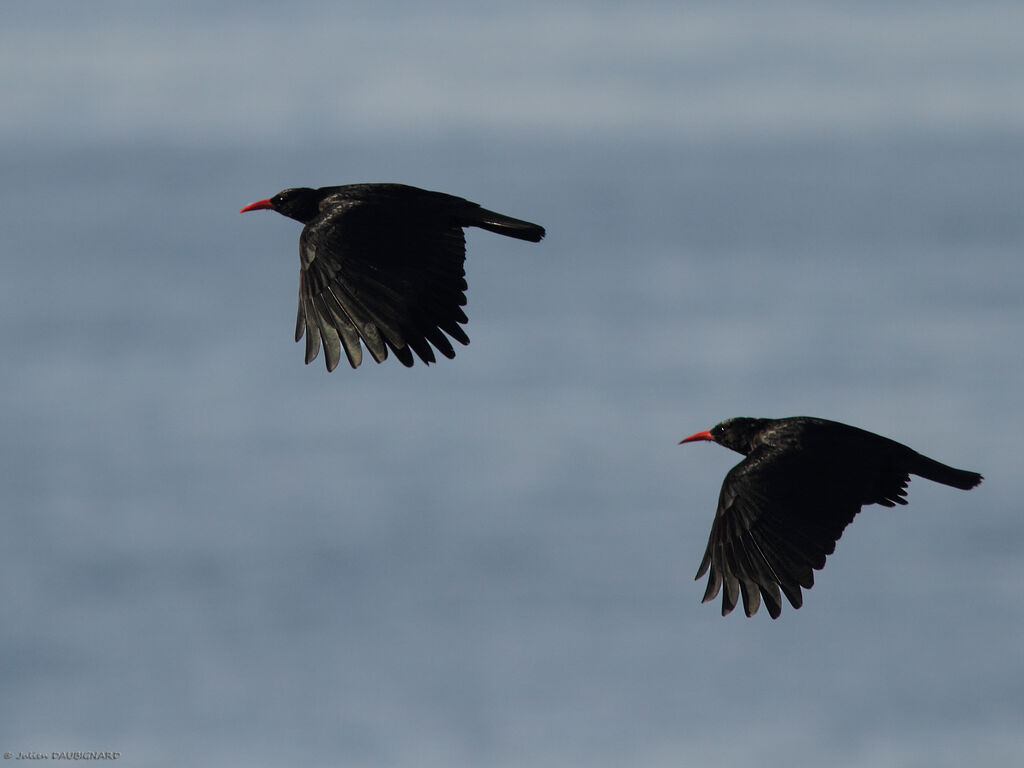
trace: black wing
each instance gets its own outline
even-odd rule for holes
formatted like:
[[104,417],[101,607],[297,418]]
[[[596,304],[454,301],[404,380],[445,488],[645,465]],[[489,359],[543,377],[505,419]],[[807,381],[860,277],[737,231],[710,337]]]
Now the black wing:
[[732,611],[741,595],[746,615],[753,616],[762,598],[773,619],[781,614],[780,589],[794,608],[802,606],[802,590],[813,587],[813,570],[823,568],[843,531],[864,504],[879,503],[888,506],[904,504],[909,475],[891,453],[877,450],[877,445],[852,446],[855,450],[819,446],[795,450],[784,445],[761,445],[725,476],[707,548],[697,574],[698,579],[711,570],[703,602],[713,599],[723,587],[722,615]]
[[306,334],[306,363],[314,360],[322,341],[328,370],[336,368],[342,348],[354,369],[362,360],[360,340],[378,363],[386,359],[389,347],[405,366],[413,365],[413,351],[426,363],[436,362],[432,346],[448,358],[454,357],[455,351],[445,334],[465,345],[470,341],[460,325],[465,323],[465,238],[457,220],[435,206],[427,207],[396,201],[326,200],[321,207],[326,213],[306,226],[299,241],[301,266],[296,341]]

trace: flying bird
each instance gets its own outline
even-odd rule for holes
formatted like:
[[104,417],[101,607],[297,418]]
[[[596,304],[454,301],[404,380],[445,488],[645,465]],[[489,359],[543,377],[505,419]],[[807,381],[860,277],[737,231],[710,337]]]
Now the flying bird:
[[305,363],[315,360],[322,341],[327,370],[332,371],[339,363],[342,349],[353,369],[361,365],[363,344],[378,364],[387,358],[389,348],[405,366],[413,366],[413,352],[426,364],[436,361],[434,349],[449,359],[456,355],[448,336],[466,346],[470,340],[460,325],[466,323],[465,239],[463,228],[470,226],[536,243],[546,235],[543,227],[494,212],[462,198],[405,185],[373,183],[313,188],[292,188],[246,206],[240,212],[269,209],[305,224],[299,239],[300,270],[298,314],[294,339],[306,338]]
[[888,438],[837,422],[808,417],[774,419],[741,417],[725,420],[709,430],[698,432],[679,442],[712,441],[746,456],[725,477],[705,554],[696,575],[698,580],[711,570],[703,602],[714,599],[722,589],[722,616],[732,612],[741,594],[747,617],[756,614],[762,598],[773,620],[781,614],[780,589],[794,609],[802,607],[802,590],[813,587],[813,569],[822,569],[842,533],[863,505],[874,504],[890,507],[904,503],[911,474],[966,491],[980,484],[983,475],[946,466]]

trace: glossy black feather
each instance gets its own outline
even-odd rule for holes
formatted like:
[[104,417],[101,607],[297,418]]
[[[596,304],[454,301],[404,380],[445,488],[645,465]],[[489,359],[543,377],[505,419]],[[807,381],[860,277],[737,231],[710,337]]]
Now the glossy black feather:
[[746,615],[753,616],[762,600],[773,619],[781,615],[780,591],[794,608],[802,607],[802,590],[813,586],[813,570],[821,570],[845,529],[865,504],[904,505],[911,473],[965,490],[974,487],[983,479],[978,473],[955,469],[928,458],[899,443],[855,427],[816,418],[796,417],[781,419],[730,419],[692,439],[711,439],[747,457],[726,474],[705,553],[695,578],[709,574],[704,602],[722,593],[722,615],[730,613],[742,597]]
[[398,184],[357,184],[335,187],[290,189],[246,209],[269,208],[306,224],[300,236],[300,278],[295,340],[306,338],[305,362],[312,362],[323,345],[328,370],[335,369],[343,353],[353,369],[361,364],[363,346],[378,363],[385,360],[389,350],[406,366],[413,366],[413,353],[426,364],[437,361],[435,352],[451,359],[456,354],[451,339],[466,346],[470,340],[461,326],[465,324],[465,227],[475,226],[514,238],[537,242],[546,234],[540,226],[490,211],[461,198]]

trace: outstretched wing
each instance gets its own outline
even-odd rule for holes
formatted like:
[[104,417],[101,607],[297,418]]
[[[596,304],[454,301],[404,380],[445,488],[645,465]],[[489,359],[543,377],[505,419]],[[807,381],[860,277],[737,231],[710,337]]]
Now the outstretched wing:
[[413,351],[425,363],[435,362],[434,348],[449,359],[456,354],[447,335],[464,345],[470,342],[460,325],[465,323],[465,238],[457,220],[432,206],[428,209],[402,201],[334,199],[327,197],[320,207],[325,213],[305,227],[300,238],[301,269],[295,341],[306,335],[306,363],[315,359],[322,342],[328,371],[337,367],[342,349],[353,369],[362,362],[361,342],[378,363],[386,359],[389,348],[406,367],[413,364]]
[[904,502],[909,477],[894,458],[866,445],[863,451],[831,450],[823,446],[794,450],[779,444],[760,446],[728,473],[724,481],[707,548],[697,574],[698,579],[710,571],[704,602],[711,600],[722,590],[722,615],[732,611],[741,595],[747,617],[755,614],[762,599],[773,619],[781,614],[780,589],[794,608],[802,606],[802,590],[813,587],[813,570],[822,568],[845,528],[865,504],[878,503],[888,506]]

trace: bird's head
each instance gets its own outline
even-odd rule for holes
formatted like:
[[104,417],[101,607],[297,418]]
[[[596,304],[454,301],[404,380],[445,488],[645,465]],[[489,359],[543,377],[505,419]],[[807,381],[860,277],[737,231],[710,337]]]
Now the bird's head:
[[323,197],[320,190],[305,187],[285,189],[271,198],[258,201],[244,207],[239,213],[257,210],[269,209],[306,224],[319,214],[319,205]]
[[725,420],[716,425],[709,430],[698,432],[682,440],[679,444],[698,441],[713,441],[743,455],[749,454],[753,448],[755,439],[760,433],[772,420],[760,418],[738,417]]

